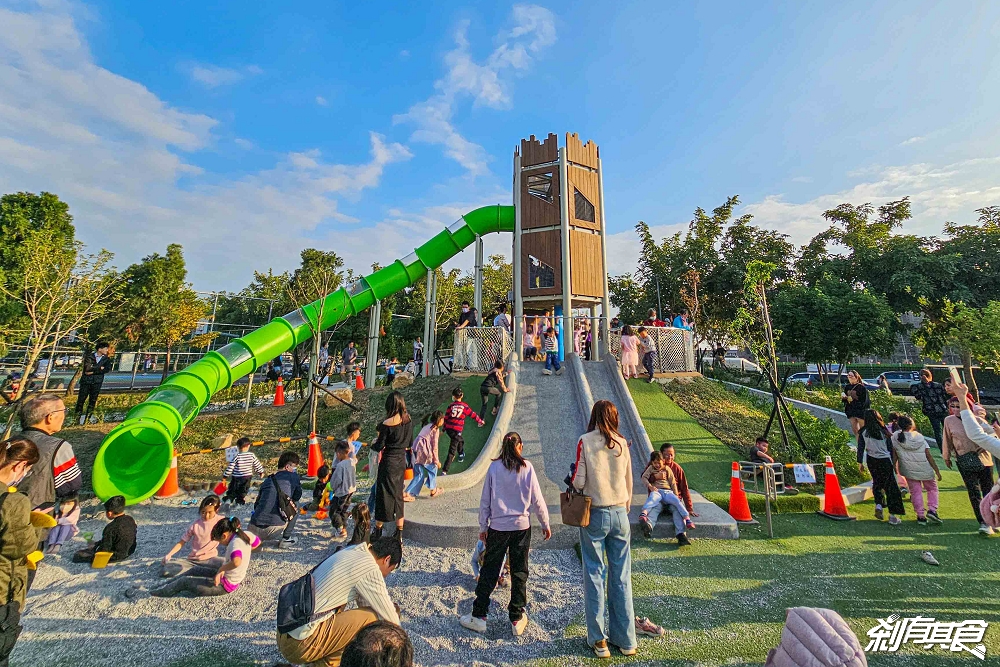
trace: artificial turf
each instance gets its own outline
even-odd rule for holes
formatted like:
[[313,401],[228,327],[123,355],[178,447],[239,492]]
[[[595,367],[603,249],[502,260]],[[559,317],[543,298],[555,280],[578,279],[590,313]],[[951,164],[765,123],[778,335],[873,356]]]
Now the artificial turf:
[[[465,460],[460,463],[456,457],[450,468],[449,473],[454,474],[465,471],[477,459],[491,432],[496,418],[491,412],[494,405],[495,397],[491,397],[490,405],[484,416],[485,426],[480,428],[473,417],[467,418],[463,432]],[[479,414],[481,406],[481,398],[479,389],[485,376],[479,376],[473,375],[463,380],[461,386],[464,393],[463,401]],[[442,464],[446,460],[450,443],[450,437],[442,431],[439,441],[439,454]],[[439,406],[443,412],[454,401],[450,398]]]
[[703,493],[728,490],[732,463],[736,457],[730,449],[669,398],[658,383],[647,384],[643,379],[633,379],[628,382],[628,388],[654,448],[658,448],[664,441],[675,444],[676,460],[683,467],[691,487]]

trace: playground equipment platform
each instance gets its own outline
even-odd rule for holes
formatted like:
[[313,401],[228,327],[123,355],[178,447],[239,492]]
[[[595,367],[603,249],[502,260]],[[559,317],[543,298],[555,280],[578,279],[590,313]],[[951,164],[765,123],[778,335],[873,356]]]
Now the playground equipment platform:
[[[579,529],[561,524],[558,495],[566,486],[562,483],[575,459],[577,438],[584,433],[594,400],[610,399],[621,412],[621,432],[629,440],[634,472],[631,522],[636,530],[638,515],[646,497],[645,488],[639,477],[647,462],[652,447],[614,359],[609,356],[602,362],[584,362],[571,353],[564,366],[562,376],[542,374],[543,364],[519,362],[514,371],[516,384],[510,405],[502,407],[494,429],[519,432],[524,444],[523,453],[537,471],[548,508],[553,535],[551,540],[543,543],[536,519],[532,519],[534,548],[569,548],[579,541]],[[475,468],[456,476],[443,478],[442,493],[432,500],[425,494],[406,506],[405,537],[429,546],[474,548],[479,532],[478,515],[483,476],[487,467],[485,458]],[[691,538],[738,539],[738,525],[728,514],[696,492],[692,492],[698,528],[690,532]],[[672,522],[665,515],[654,531],[654,538],[668,538],[674,535]],[[488,442],[480,457],[494,456]],[[498,442],[503,433],[494,432],[489,440]],[[458,479],[471,473],[477,478]],[[511,413],[505,418],[504,407]]]

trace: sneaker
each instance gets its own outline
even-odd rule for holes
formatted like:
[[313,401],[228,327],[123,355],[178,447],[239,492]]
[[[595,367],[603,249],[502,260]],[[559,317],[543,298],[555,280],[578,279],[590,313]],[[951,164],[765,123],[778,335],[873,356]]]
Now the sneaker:
[[916,520],[917,525],[922,526],[927,526],[928,524],[927,518],[919,517]]
[[653,527],[647,518],[643,516],[639,518],[640,529],[642,534],[644,538],[649,539],[653,536],[652,535]]
[[655,624],[648,617],[635,617],[635,629],[637,634],[642,635],[656,637],[663,636],[665,632],[664,628]]
[[286,538],[282,538],[280,543],[284,546],[289,546],[294,545],[297,541],[297,539],[293,537],[290,537]]
[[690,529],[694,529],[697,527],[696,526],[692,520],[686,518],[685,523],[686,528]]
[[980,524],[979,533],[986,536],[991,536],[995,533],[994,529],[990,526],[984,523]]
[[438,475],[443,476],[444,476],[448,475],[448,471],[442,470],[438,472]]
[[677,535],[677,539],[679,547],[685,547],[691,545],[691,540],[687,537],[685,533],[681,533]]
[[459,462],[464,462],[465,458],[465,456],[464,452],[458,455],[457,460]]
[[929,510],[927,513],[927,518],[930,522],[935,524],[939,524],[943,523],[942,519],[938,515],[937,511],[933,510]]
[[523,633],[528,623],[528,618],[526,614],[522,614],[521,618],[517,621],[512,623],[512,632],[513,636],[521,636]]
[[932,552],[928,551],[924,551],[921,555],[921,559],[926,563],[933,566],[940,566],[940,562],[933,556]]
[[548,369],[543,369],[542,372],[543,375],[552,375],[552,371]]
[[594,654],[599,658],[610,658],[611,654],[606,640],[601,640],[596,642],[592,647]]
[[486,619],[475,617],[470,613],[461,616],[459,620],[461,626],[474,632],[485,634],[487,627]]
[[646,384],[650,384],[654,382],[654,379],[652,378],[648,378],[646,382],[648,383]]
[[875,510],[874,515],[877,520],[884,520],[884,511],[882,507],[876,506]]
[[631,656],[636,655],[637,651],[637,647],[629,648],[623,648],[619,647],[620,653],[624,656]]
[[560,368],[556,370],[555,375],[560,375],[563,373],[564,367],[560,367]]
[[901,524],[902,520],[898,517],[894,515],[890,514],[889,519],[888,521],[889,525],[896,526]]

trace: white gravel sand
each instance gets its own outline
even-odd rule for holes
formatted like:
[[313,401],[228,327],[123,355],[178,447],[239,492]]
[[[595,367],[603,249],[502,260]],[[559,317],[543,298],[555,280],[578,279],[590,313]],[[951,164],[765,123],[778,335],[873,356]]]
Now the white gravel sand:
[[[282,661],[275,644],[274,622],[277,590],[317,563],[336,546],[328,521],[300,520],[295,546],[254,553],[248,578],[237,592],[219,598],[151,598],[147,590],[161,584],[159,561],[197,515],[197,508],[180,506],[181,498],[153,501],[129,509],[139,526],[137,553],[128,561],[98,571],[69,561],[73,551],[83,545],[80,537],[64,546],[65,553],[44,559],[28,599],[23,621],[24,629],[10,662],[17,667],[118,667],[141,664],[164,665],[210,653],[233,655],[237,664],[271,665]],[[458,626],[457,615],[470,611],[474,588],[468,550],[429,548],[406,542],[402,567],[388,579],[391,597],[401,606],[403,623],[416,649],[416,663],[422,666],[516,664],[555,654],[581,654],[582,640],[563,640],[564,629],[583,614],[580,564],[572,550],[534,550],[531,555],[528,614],[531,621],[523,637],[512,638],[506,609],[510,589],[498,588],[493,596],[488,633],[482,637]],[[99,534],[106,522],[97,501],[86,502],[80,529]],[[238,515],[249,516],[249,506]]]

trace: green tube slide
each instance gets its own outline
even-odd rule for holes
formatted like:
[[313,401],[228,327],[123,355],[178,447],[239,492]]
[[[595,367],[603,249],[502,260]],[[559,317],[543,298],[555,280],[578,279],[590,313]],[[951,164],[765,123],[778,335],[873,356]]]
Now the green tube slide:
[[313,328],[324,330],[371,307],[376,301],[412,285],[474,242],[477,237],[496,232],[512,232],[514,228],[514,207],[497,205],[479,208],[468,213],[407,256],[316,301],[281,317],[217,350],[210,351],[201,359],[171,376],[147,396],[146,400],[129,411],[125,420],[106,436],[95,460],[92,477],[94,492],[103,500],[122,494],[130,505],[151,497],[164,483],[171,468],[175,442],[186,424],[192,421],[208,403],[212,395],[258,369],[269,360],[311,338]]

